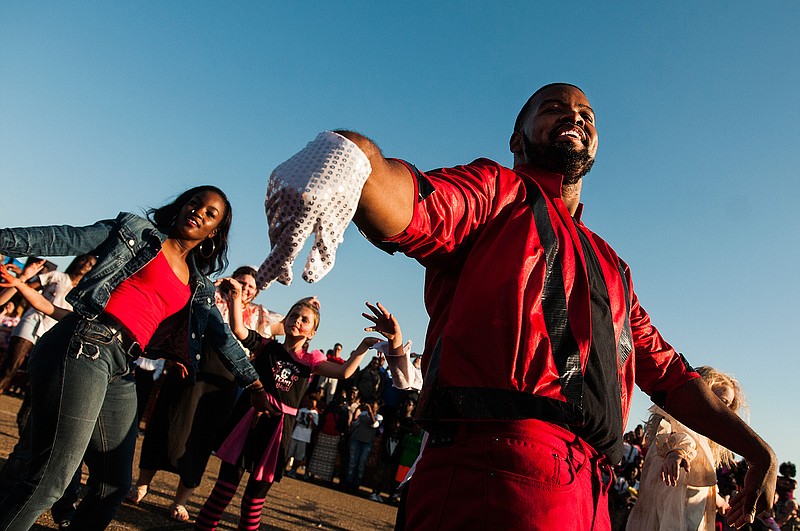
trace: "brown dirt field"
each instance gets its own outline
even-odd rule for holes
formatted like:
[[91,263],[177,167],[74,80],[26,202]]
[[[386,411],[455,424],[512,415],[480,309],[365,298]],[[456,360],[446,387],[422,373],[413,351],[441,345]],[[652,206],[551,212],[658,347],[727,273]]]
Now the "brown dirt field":
[[[305,529],[369,531],[393,529],[397,509],[390,505],[369,501],[367,491],[363,488],[359,496],[349,495],[334,489],[303,481],[285,478],[270,490],[263,514],[261,530],[290,531]],[[108,529],[113,531],[132,530],[187,530],[192,528],[191,523],[176,523],[169,518],[169,508],[178,476],[165,472],[158,472],[147,496],[139,506],[124,504]],[[0,465],[4,465],[7,457],[17,440],[15,417],[21,399],[3,394],[0,398]],[[219,462],[212,457],[209,468],[187,507],[193,520],[213,486]],[[234,499],[218,529],[235,529],[241,497],[239,493]],[[48,511],[39,518],[33,530],[57,529]],[[138,448],[142,438],[140,437],[137,446],[137,455],[133,464],[138,463]]]

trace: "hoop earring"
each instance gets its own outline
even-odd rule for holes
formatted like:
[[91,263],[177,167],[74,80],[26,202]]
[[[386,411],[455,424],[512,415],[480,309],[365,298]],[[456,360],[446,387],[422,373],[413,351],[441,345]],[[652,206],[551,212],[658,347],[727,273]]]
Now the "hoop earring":
[[[202,242],[198,247],[198,251],[201,257],[205,259],[208,259],[212,257],[216,249],[215,243],[213,239],[208,238]],[[206,253],[205,244],[210,241],[211,245],[211,250]]]

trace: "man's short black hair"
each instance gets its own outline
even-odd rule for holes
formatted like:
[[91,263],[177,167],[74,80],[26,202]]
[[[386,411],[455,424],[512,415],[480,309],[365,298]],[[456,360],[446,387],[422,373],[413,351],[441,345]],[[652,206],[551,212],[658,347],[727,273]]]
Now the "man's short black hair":
[[515,132],[521,131],[523,124],[535,97],[544,90],[554,86],[571,86],[583,92],[585,92],[579,87],[571,83],[558,82],[552,83],[543,86],[533,93],[523,106],[518,115],[515,122],[514,127]]

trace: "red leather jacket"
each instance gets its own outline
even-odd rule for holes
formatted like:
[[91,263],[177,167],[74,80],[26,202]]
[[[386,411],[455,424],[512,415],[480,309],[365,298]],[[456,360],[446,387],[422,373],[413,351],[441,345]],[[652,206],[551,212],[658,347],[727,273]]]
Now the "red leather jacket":
[[579,222],[582,204],[574,221],[561,198],[562,176],[525,165],[511,170],[487,159],[479,159],[468,165],[422,173],[409,165],[417,180],[418,201],[408,229],[388,240],[388,250],[400,250],[426,266],[425,303],[430,317],[424,360],[425,381],[419,406],[420,421],[493,418],[534,418],[573,425],[582,422],[581,403],[582,384],[592,337],[589,282],[578,230],[585,232],[598,258],[609,295],[617,347],[623,418],[627,418],[634,382],[657,403],[663,405],[670,390],[698,376],[659,334],[633,291],[629,268],[606,242]]

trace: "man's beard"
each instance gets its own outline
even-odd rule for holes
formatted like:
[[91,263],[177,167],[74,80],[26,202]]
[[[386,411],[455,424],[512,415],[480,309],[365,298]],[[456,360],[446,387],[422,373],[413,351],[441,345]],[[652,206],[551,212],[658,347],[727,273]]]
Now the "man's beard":
[[571,143],[554,142],[549,144],[533,142],[523,134],[523,143],[528,162],[547,170],[562,174],[564,178],[563,185],[575,184],[589,172],[594,162],[586,146],[582,148],[577,148]]

